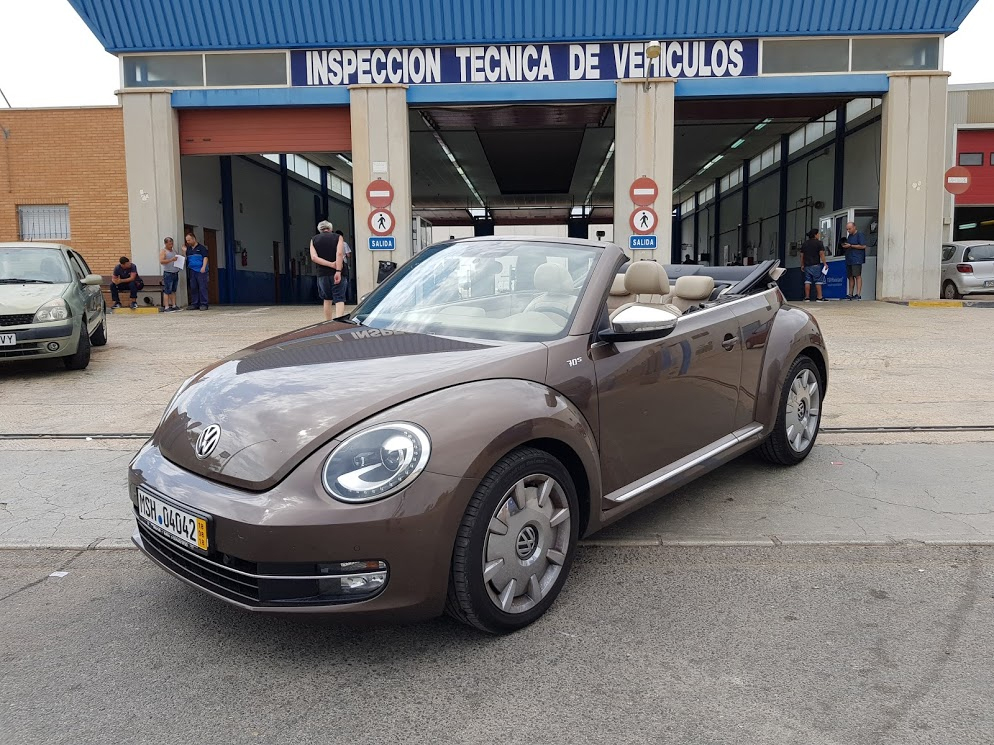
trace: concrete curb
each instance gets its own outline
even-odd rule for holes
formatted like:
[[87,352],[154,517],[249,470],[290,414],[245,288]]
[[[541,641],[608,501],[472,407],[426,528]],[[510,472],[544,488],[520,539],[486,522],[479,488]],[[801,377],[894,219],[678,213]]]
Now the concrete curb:
[[964,299],[965,300],[922,300],[900,301],[892,300],[884,301],[892,304],[918,308],[994,308],[994,301],[984,300],[985,301]]

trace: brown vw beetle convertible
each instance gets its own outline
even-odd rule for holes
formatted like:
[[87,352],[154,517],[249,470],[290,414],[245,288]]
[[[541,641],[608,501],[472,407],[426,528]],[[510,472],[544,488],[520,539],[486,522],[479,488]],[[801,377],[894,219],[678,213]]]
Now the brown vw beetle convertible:
[[615,245],[585,241],[488,237],[433,245],[398,269],[345,318],[305,328],[250,347],[194,375],[177,391],[158,428],[130,466],[130,494],[138,523],[134,541],[154,562],[189,584],[248,610],[361,615],[391,619],[424,618],[444,613],[491,633],[509,632],[533,622],[551,606],[566,581],[579,540],[753,448],[775,464],[794,465],[808,456],[817,436],[827,380],[827,356],[823,338],[812,316],[787,304],[776,284],[778,262],[741,267],[663,266],[652,261],[630,261]]

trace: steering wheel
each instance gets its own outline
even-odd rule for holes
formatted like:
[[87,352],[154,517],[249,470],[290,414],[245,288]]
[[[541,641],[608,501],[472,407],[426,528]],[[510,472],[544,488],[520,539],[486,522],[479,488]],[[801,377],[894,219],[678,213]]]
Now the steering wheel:
[[541,312],[557,314],[568,320],[571,316],[571,312],[554,305],[549,304],[545,305],[540,305],[526,309],[531,312]]

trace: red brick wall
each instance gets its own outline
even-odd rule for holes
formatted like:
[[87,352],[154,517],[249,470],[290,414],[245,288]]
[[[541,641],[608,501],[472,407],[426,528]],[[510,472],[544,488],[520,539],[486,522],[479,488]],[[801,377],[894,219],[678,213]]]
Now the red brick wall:
[[90,108],[0,110],[0,126],[8,133],[0,132],[0,241],[19,241],[18,206],[36,204],[69,205],[70,237],[67,242],[83,255],[95,273],[109,275],[120,256],[131,254],[122,111],[120,107],[94,107]]

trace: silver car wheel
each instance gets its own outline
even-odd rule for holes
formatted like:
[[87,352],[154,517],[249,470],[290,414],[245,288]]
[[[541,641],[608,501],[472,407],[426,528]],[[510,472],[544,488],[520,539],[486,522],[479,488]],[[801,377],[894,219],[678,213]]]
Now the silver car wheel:
[[496,607],[507,613],[524,613],[542,600],[556,583],[569,550],[571,517],[568,498],[560,484],[549,476],[537,474],[520,479],[502,498],[490,521],[483,549],[483,578],[489,597]]
[[821,395],[819,384],[817,379],[810,369],[803,369],[797,375],[791,385],[786,404],[785,420],[787,441],[796,453],[803,453],[809,448],[817,432],[820,417]]

